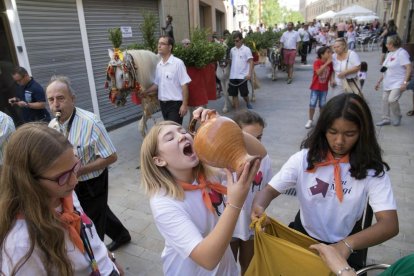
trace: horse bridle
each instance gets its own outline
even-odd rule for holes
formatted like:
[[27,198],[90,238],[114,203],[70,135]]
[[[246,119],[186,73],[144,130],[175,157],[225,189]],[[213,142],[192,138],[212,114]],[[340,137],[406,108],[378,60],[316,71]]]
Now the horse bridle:
[[[107,77],[105,83],[105,90],[109,87],[108,81],[111,81],[110,96],[112,102],[114,103],[115,99],[111,98],[111,94],[120,94],[126,97],[130,93],[138,93],[141,89],[141,84],[137,81],[136,72],[137,68],[133,58],[127,51],[123,60],[122,60],[117,53],[114,53],[114,57],[115,63],[109,64],[106,71]],[[116,83],[116,78],[115,73],[117,68],[119,68],[123,71],[122,77],[123,81],[121,89],[118,89]]]

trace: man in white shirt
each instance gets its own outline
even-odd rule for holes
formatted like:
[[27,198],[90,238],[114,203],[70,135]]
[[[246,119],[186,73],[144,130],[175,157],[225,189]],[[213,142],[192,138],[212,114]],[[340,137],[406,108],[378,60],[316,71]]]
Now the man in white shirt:
[[311,35],[309,31],[309,27],[307,23],[306,23],[298,30],[302,43],[301,50],[300,48],[301,61],[303,64],[307,64],[307,57],[308,49],[310,46]]
[[288,76],[287,83],[290,84],[292,83],[293,72],[293,68],[295,60],[297,50],[299,42],[301,40],[298,32],[293,29],[294,26],[292,21],[287,24],[287,31],[283,33],[283,34],[280,40],[283,46],[283,51],[284,61],[285,65],[286,63]]
[[273,33],[274,31],[276,33],[281,31],[281,30],[276,23],[273,29]]
[[238,92],[240,91],[240,94],[246,103],[247,109],[253,109],[249,101],[248,92],[249,94],[247,83],[251,78],[253,70],[253,58],[251,50],[243,44],[243,37],[240,32],[236,32],[233,36],[235,46],[231,49],[230,53],[231,63],[230,76],[228,92],[229,96],[232,96],[233,105],[236,110],[240,107],[239,106]]
[[187,73],[186,68],[182,60],[173,56],[172,52],[174,41],[170,36],[160,36],[158,43],[158,54],[162,57],[161,61],[157,64],[156,73],[154,84],[143,92],[142,91],[142,96],[146,96],[150,93],[158,92],[158,98],[160,102],[161,110],[164,120],[170,120],[182,124],[183,118],[186,114],[188,110],[188,99],[189,95],[188,88],[188,84],[191,80]]

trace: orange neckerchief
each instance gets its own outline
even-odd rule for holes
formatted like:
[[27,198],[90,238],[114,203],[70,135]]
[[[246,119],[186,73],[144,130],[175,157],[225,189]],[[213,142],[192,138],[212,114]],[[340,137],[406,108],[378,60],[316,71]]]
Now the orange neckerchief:
[[198,177],[198,185],[194,185],[181,181],[177,181],[182,187],[185,191],[189,191],[202,190],[202,196],[204,203],[209,210],[214,214],[215,210],[213,206],[208,192],[207,189],[208,188],[217,192],[221,194],[227,194],[227,187],[224,186],[218,183],[212,183],[210,182],[205,179],[204,175],[200,174]]
[[80,236],[81,220],[80,216],[76,213],[74,211],[72,194],[64,198],[61,198],[62,208],[63,212],[59,217],[68,230],[70,239],[83,254],[85,251],[83,242]]
[[310,173],[314,173],[318,167],[321,167],[330,165],[334,165],[335,190],[336,192],[337,197],[341,203],[343,200],[343,194],[341,177],[340,168],[340,163],[349,163],[349,156],[348,154],[339,159],[335,159],[330,151],[329,151],[326,156],[326,160],[325,161],[314,164],[314,168],[306,171]]

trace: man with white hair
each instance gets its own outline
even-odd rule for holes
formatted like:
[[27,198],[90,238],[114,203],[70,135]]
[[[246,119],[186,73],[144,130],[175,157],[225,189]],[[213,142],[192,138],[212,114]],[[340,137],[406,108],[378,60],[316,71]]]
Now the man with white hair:
[[81,161],[81,166],[77,174],[78,180],[78,185],[74,188],[82,207],[87,215],[92,219],[101,240],[104,240],[105,233],[112,239],[112,243],[108,245],[108,249],[112,251],[129,242],[131,237],[128,231],[122,224],[109,207],[107,203],[108,197],[108,166],[116,162],[117,158],[116,150],[102,122],[92,113],[75,106],[75,96],[68,77],[62,76],[53,76],[46,90],[46,94],[50,109],[56,117],[49,123],[49,127],[53,128],[62,133],[69,141],[73,145],[73,149],[75,153]]

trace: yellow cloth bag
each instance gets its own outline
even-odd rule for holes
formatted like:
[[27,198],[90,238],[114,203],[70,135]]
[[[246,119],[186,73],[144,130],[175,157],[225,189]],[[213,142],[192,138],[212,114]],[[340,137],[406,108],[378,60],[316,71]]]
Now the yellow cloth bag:
[[288,227],[269,217],[270,224],[266,225],[264,231],[262,231],[262,225],[267,217],[265,213],[261,218],[252,222],[250,227],[255,229],[254,246],[254,255],[246,272],[245,276],[269,276],[273,275],[280,276],[321,276],[334,275],[318,255],[309,249],[310,245],[318,243],[317,241],[293,229]]

